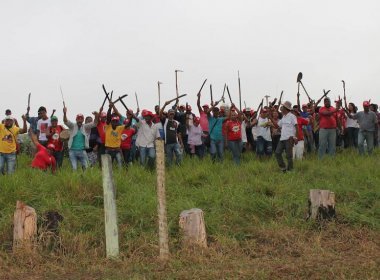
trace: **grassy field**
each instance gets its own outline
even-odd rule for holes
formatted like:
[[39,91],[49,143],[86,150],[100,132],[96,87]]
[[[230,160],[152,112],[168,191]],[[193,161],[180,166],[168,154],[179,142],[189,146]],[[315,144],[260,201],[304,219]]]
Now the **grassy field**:
[[[228,154],[223,164],[213,164],[207,159],[201,162],[196,159],[185,159],[183,166],[169,168],[166,178],[168,216],[171,259],[166,265],[158,261],[157,206],[155,186],[156,181],[155,174],[133,165],[128,171],[115,169],[114,173],[117,190],[117,203],[121,256],[119,260],[106,260],[105,253],[102,177],[98,168],[76,173],[71,171],[66,160],[64,169],[55,175],[29,169],[30,159],[25,156],[20,157],[18,170],[14,176],[0,177],[0,279],[380,279],[380,178],[378,168],[380,150],[371,157],[358,157],[355,151],[345,151],[333,159],[316,160],[312,157],[295,164],[295,171],[287,174],[280,172],[274,159],[262,162],[257,161],[251,154],[246,154],[240,167],[234,166]],[[56,210],[65,217],[60,226],[60,245],[49,249],[40,241],[37,252],[20,255],[12,253],[13,216],[16,200],[21,200],[34,207],[39,215],[49,210]],[[178,218],[181,211],[192,208],[201,208],[205,214],[209,249],[182,249],[179,237]],[[337,216],[334,221],[326,223],[306,221],[308,191],[313,188],[327,189],[335,191]]]

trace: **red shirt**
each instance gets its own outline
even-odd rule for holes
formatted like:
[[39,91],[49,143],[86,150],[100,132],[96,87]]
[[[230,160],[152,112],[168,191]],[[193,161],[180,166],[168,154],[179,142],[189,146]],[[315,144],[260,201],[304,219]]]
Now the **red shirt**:
[[340,126],[342,129],[346,128],[346,116],[344,110],[344,109],[340,109],[339,111],[338,109],[337,115],[337,119],[338,119],[340,123]]
[[61,125],[57,125],[57,127],[53,128],[54,127],[49,127],[49,129],[50,135],[46,138],[48,138],[48,144],[54,144],[55,148],[55,151],[62,151],[63,149],[63,143],[60,139],[60,134],[63,130],[63,128]]
[[131,149],[132,143],[132,137],[136,132],[136,130],[132,128],[126,128],[122,131],[121,136],[121,149]]
[[97,125],[97,128],[100,139],[102,144],[105,144],[105,128],[107,124],[108,123],[100,121]]
[[304,136],[302,126],[307,125],[309,124],[308,120],[305,120],[307,119],[301,117],[297,117],[298,132],[297,139],[300,141],[304,140]]
[[322,106],[319,110],[319,127],[323,129],[326,129],[337,128],[337,114],[335,113],[331,114],[333,115],[326,116],[320,113],[323,113],[321,112],[335,111],[335,108],[331,106],[329,108],[323,107]]
[[36,148],[37,148],[37,152],[31,164],[32,168],[37,168],[42,170],[46,170],[51,167],[52,168],[52,172],[55,172],[56,168],[56,161],[54,157],[48,153],[47,149],[39,143]]
[[242,136],[241,135],[241,122],[237,120],[235,121],[229,120],[225,122],[225,125],[227,133],[227,139],[228,141],[232,141],[241,140]]

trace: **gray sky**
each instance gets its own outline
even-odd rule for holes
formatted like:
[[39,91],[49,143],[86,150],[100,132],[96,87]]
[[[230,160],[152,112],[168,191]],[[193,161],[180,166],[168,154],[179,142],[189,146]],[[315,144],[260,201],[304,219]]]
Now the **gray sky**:
[[[196,94],[204,79],[209,79],[202,94],[202,103],[209,103],[209,82],[213,84],[214,99],[220,98],[225,81],[229,86],[233,100],[238,105],[237,71],[241,70],[242,100],[255,109],[265,93],[275,98],[284,89],[284,99],[295,101],[297,89],[296,78],[299,71],[303,72],[303,82],[310,95],[316,99],[320,97],[323,89],[330,89],[332,99],[343,94],[341,79],[346,81],[347,97],[359,105],[365,98],[380,103],[378,97],[380,86],[380,1],[325,0],[315,1],[288,0],[276,1],[177,0],[151,1],[146,0],[134,1],[67,0],[63,1],[41,0],[27,1],[1,0],[0,5],[0,94],[1,98],[0,113],[2,117],[6,108],[11,108],[17,118],[26,110],[28,93],[32,92],[31,112],[35,115],[39,105],[45,105],[49,111],[55,107],[61,117],[62,106],[59,84],[63,90],[70,118],[80,112],[87,115],[98,109],[104,97],[101,84],[114,91],[114,96],[129,94],[126,100],[128,106],[135,108],[134,92],[137,91],[141,108],[152,108],[158,102],[157,80],[164,82],[161,88],[162,101],[175,97],[174,69],[185,70],[179,76],[180,93],[189,94],[184,100],[195,106]],[[307,100],[303,93],[301,103]]]

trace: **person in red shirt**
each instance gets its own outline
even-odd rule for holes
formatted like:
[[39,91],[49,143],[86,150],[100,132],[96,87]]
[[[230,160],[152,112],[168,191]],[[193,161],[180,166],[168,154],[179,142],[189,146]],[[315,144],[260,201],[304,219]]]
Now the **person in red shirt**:
[[60,133],[65,129],[60,125],[58,125],[58,119],[56,116],[52,116],[50,120],[51,121],[51,125],[48,129],[46,135],[48,139],[48,144],[53,144],[55,148],[54,147],[54,151],[53,155],[56,161],[58,167],[60,168],[62,167],[63,157],[63,150],[64,146],[62,141],[60,138]]
[[297,120],[298,129],[297,138],[297,144],[294,145],[293,150],[293,159],[298,159],[302,160],[303,158],[305,144],[304,141],[304,133],[302,128],[305,126],[309,125],[309,119],[303,118],[301,116],[299,110],[298,112],[298,108],[293,108],[295,109],[291,112],[296,116]]
[[229,114],[228,120],[225,123],[225,128],[228,146],[232,154],[235,164],[239,165],[240,163],[241,154],[242,150],[242,141],[241,122],[238,117],[240,113],[240,112],[233,103],[232,105]]
[[56,161],[53,155],[53,154],[55,150],[55,145],[50,143],[45,147],[39,143],[38,138],[37,140],[37,135],[32,132],[32,130],[30,130],[31,139],[35,146],[37,151],[31,164],[31,167],[45,171],[46,171],[51,168],[52,173],[55,173],[56,169]]
[[121,135],[121,144],[120,148],[121,148],[124,161],[125,164],[128,168],[128,164],[131,164],[131,160],[130,156],[132,145],[132,136],[136,134],[136,130],[133,128],[131,128],[131,120],[127,118],[126,118],[123,123],[125,127]]
[[319,108],[319,148],[318,152],[320,160],[328,151],[329,156],[334,156],[336,149],[336,140],[337,118],[337,112],[335,108],[331,106],[331,100],[327,96],[324,100],[324,107]]
[[342,101],[343,100],[339,99],[335,101],[335,102],[337,114],[337,128],[336,133],[337,131],[336,142],[336,146],[342,148],[343,146],[344,135],[346,124],[347,118],[344,110],[342,107]]

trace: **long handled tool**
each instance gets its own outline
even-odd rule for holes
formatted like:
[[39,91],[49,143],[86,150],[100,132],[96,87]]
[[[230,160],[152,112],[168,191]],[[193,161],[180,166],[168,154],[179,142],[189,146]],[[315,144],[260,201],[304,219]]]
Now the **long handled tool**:
[[179,95],[178,97],[168,100],[167,102],[171,103],[172,102],[187,95],[188,94],[181,94],[183,95]]
[[26,108],[30,108],[30,104],[31,94],[30,92],[28,95],[28,107]]
[[210,95],[211,101],[211,105],[213,105],[213,97],[212,88],[212,84],[210,84]]
[[226,86],[227,91],[231,105],[233,103],[232,100],[229,90],[228,86]]
[[[307,96],[309,100],[309,102],[312,102],[312,99],[310,97],[303,84],[302,81],[303,76],[301,72],[300,71],[297,77],[298,88],[300,87],[298,86],[301,85]],[[298,94],[299,93],[299,89],[298,90]]]
[[202,90],[207,80],[208,79],[205,79],[198,93],[201,93]]
[[122,97],[120,97],[118,98],[124,107],[127,112],[130,110],[128,108],[122,99]]
[[241,97],[241,90],[240,75],[238,70],[238,79],[239,93],[239,108],[240,112],[242,110]]
[[283,93],[284,91],[282,89],[278,103],[278,105],[282,105],[281,104]]
[[110,98],[109,99],[109,94],[105,88],[104,84],[102,84],[102,87],[104,92],[106,96],[103,102],[102,108],[103,107],[107,99],[109,102],[112,102]]
[[129,95],[126,94],[121,96],[119,96],[114,102],[113,100],[113,104],[115,104],[120,101],[123,101],[121,100]]
[[158,88],[158,102],[159,108],[161,108],[160,103],[161,99],[160,92],[160,85],[163,83],[159,81],[157,82]]
[[178,82],[178,72],[184,72],[181,70],[175,70],[175,75],[176,89],[176,96],[179,97]]
[[135,91],[135,96],[136,100],[137,108],[140,108],[139,105],[137,93]]
[[344,95],[345,108],[347,108],[346,93],[345,86],[345,82],[346,81],[342,80],[343,85]]
[[324,94],[323,94],[321,98],[317,100],[316,104],[315,102],[316,105],[320,103],[322,99],[328,95],[330,91],[331,90],[325,91],[325,89],[323,89]]
[[63,103],[63,106],[66,107],[65,104],[63,93],[62,88],[60,85],[60,90]]

